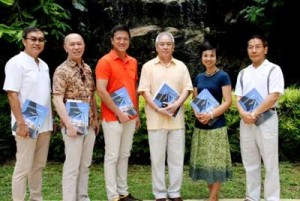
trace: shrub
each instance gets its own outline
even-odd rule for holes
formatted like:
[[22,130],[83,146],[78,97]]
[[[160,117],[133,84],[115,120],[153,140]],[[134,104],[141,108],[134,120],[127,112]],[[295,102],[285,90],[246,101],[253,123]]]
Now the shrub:
[[15,145],[15,140],[11,133],[11,123],[10,112],[10,108],[6,94],[0,94],[0,111],[1,109],[0,118],[0,153],[1,151],[0,158],[0,163],[2,163],[6,162],[6,160],[12,159],[14,156],[16,150]]
[[[281,161],[296,162],[300,161],[300,135],[300,91],[295,85],[286,89],[284,95],[280,98],[277,110],[279,117],[279,155]],[[15,152],[15,143],[14,138],[11,134],[10,123],[10,110],[6,95],[1,95],[0,106],[1,111],[0,118],[0,149],[1,153],[0,157],[0,161],[4,162],[8,159],[13,159]],[[139,106],[141,126],[136,132],[134,136],[134,140],[130,159],[130,163],[135,164],[150,164],[150,157],[148,141],[148,136],[146,126],[146,119],[144,110],[145,102],[142,96],[140,99],[140,104]],[[236,101],[235,96],[233,95],[233,103],[232,105],[225,115],[228,127],[228,135],[230,144],[232,160],[234,162],[241,162],[239,139],[239,126],[240,118],[235,105]],[[186,130],[186,143],[185,164],[189,162],[191,141],[194,129],[194,123],[195,119],[191,108],[189,104],[191,97],[184,103]],[[64,146],[60,130],[52,136],[49,151],[49,160],[54,161],[64,161]],[[101,129],[100,132],[96,139],[93,157],[94,161],[97,162],[102,163],[104,158],[104,139],[102,131]]]
[[290,161],[295,162],[295,161],[299,162],[300,160],[300,115],[300,89],[293,86],[285,90],[284,95],[280,98],[279,103],[278,113],[280,121],[279,128],[279,143],[280,159],[284,161]]

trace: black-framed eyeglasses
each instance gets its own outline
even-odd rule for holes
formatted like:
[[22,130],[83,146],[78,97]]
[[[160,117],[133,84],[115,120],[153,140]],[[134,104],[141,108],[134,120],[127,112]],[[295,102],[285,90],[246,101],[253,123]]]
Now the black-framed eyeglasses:
[[80,71],[81,79],[84,83],[86,79],[84,72],[82,68],[80,68]]
[[41,43],[42,43],[46,42],[45,38],[41,37],[42,38],[30,37],[29,38],[25,38],[26,40],[30,40],[32,42],[37,42],[37,41]]

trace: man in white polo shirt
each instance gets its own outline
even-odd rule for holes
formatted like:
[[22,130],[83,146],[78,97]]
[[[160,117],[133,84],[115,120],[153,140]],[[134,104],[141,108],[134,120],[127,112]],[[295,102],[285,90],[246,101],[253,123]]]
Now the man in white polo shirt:
[[[252,64],[240,72],[237,79],[235,94],[237,97],[237,108],[241,117],[240,128],[240,142],[242,159],[244,167],[246,171],[246,201],[259,201],[261,192],[261,172],[262,160],[266,171],[264,185],[264,201],[279,201],[280,199],[279,161],[278,152],[278,118],[275,107],[279,98],[284,92],[284,79],[280,66],[270,62],[265,58],[268,51],[268,46],[267,42],[262,36],[254,35],[248,41],[247,52]],[[263,99],[263,101],[257,108],[252,111],[244,111],[239,102],[240,99],[253,89],[256,89]],[[272,115],[262,123],[258,124],[261,119],[261,115],[267,112]]]
[[[51,102],[51,85],[48,65],[37,56],[44,50],[45,42],[44,32],[40,29],[35,27],[29,27],[24,29],[22,41],[25,49],[17,55],[13,57],[6,63],[5,70],[5,79],[3,88],[7,93],[8,98],[11,109],[11,122],[12,126],[16,123],[17,127],[16,132],[12,132],[15,137],[17,150],[16,157],[16,161],[12,178],[12,197],[13,201],[24,201],[26,194],[26,187],[28,182],[30,194],[30,200],[42,201],[42,171],[46,164],[51,132],[53,128]],[[26,99],[27,99],[44,106],[48,108],[48,111],[46,119],[39,131],[38,137],[34,139],[29,137],[29,129],[22,115],[22,106]]]

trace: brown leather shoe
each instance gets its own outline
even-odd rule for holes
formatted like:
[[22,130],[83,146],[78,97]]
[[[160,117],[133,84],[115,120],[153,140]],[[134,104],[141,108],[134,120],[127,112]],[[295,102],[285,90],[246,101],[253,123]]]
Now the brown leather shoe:
[[158,198],[160,199],[156,199],[155,201],[166,201],[166,198]]
[[169,198],[169,201],[182,201],[184,200],[180,197],[175,197],[177,198]]

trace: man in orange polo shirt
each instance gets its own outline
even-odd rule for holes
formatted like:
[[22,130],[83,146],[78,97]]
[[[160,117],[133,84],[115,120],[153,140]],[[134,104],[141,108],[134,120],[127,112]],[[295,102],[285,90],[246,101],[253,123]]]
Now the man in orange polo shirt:
[[130,39],[130,34],[128,26],[118,25],[111,30],[111,38],[112,50],[98,61],[96,68],[96,82],[98,95],[101,99],[102,121],[102,126],[104,135],[105,145],[104,169],[107,197],[109,201],[133,201],[138,200],[131,195],[128,191],[127,177],[128,171],[128,161],[132,147],[133,137],[136,128],[139,127],[140,123],[138,115],[131,115],[123,111],[116,105],[111,97],[111,94],[120,88],[125,87],[133,104],[136,111],[138,112],[137,79],[138,81],[137,73],[138,67],[136,59],[128,55],[126,52],[129,47]]

